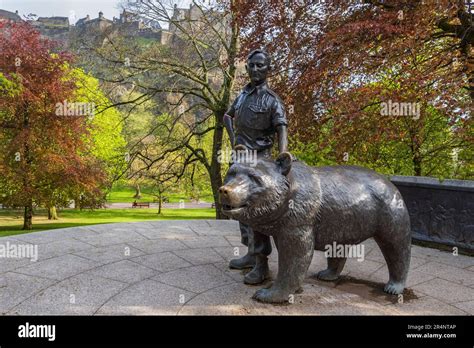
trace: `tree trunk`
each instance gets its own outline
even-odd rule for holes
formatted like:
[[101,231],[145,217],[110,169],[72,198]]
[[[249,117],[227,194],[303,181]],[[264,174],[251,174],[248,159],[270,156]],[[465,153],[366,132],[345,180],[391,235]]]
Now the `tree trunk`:
[[[237,67],[236,67],[238,47],[239,30],[238,21],[233,17],[231,31],[231,38],[229,48],[228,60],[230,64],[228,72],[224,77],[224,91],[221,102],[225,109],[214,113],[216,123],[213,138],[212,159],[210,169],[211,186],[215,203],[216,213],[216,219],[229,219],[222,213],[218,190],[223,185],[223,180],[221,171],[222,167],[218,160],[218,152],[222,150],[223,130],[223,118],[229,104],[231,94],[233,87]],[[234,6],[234,2],[231,0],[231,10]]]
[[216,210],[216,219],[228,219],[221,211],[221,205],[219,199],[219,195],[218,191],[223,183],[221,169],[221,164],[218,160],[218,152],[222,149],[223,129],[223,112],[222,115],[216,115],[216,127],[214,132],[213,141],[212,157],[210,169],[211,186],[213,194]]
[[415,144],[412,148],[412,155],[413,165],[414,175],[417,176],[421,176],[422,174],[422,160],[419,147]]
[[469,87],[471,102],[474,103],[474,46],[472,45],[468,45],[467,64],[467,73],[469,85],[468,87]]
[[417,176],[421,176],[422,174],[422,157],[420,151],[420,141],[418,135],[416,134],[416,130],[414,131],[410,131],[411,137],[411,142],[410,146],[412,158],[413,167],[414,175]]
[[415,155],[413,158],[413,162],[414,172],[415,176],[420,176],[422,175],[422,171],[421,160],[419,156]]
[[32,223],[33,209],[32,200],[30,199],[28,203],[24,208],[24,221],[23,230],[31,230],[32,228]]
[[141,192],[139,184],[136,184],[135,191],[136,189],[136,192],[133,198],[137,199],[141,199]]
[[158,214],[161,214],[162,206],[162,193],[159,193],[158,200],[159,207],[158,208]]
[[[31,168],[32,159],[30,155],[29,138],[25,138],[24,143],[24,156],[26,167],[24,170],[23,187],[26,192],[29,192],[31,185],[29,177],[29,173]],[[33,202],[33,198],[30,192],[30,197],[27,199],[24,211],[24,221],[23,230],[32,230]],[[24,108],[23,129],[28,131],[29,127],[29,120],[28,107],[25,103]]]
[[57,211],[55,206],[51,206],[49,207],[48,208],[48,220],[58,220],[58,218]]

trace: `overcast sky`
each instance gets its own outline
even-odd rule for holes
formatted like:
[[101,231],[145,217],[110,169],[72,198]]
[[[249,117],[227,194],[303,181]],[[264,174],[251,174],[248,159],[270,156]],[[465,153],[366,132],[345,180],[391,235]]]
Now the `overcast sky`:
[[[102,11],[105,17],[111,20],[114,16],[118,18],[121,11],[120,4],[123,0],[0,0],[0,8],[9,11],[14,12],[18,10],[21,17],[30,13],[43,17],[60,16],[69,17],[71,23],[75,23],[79,19],[85,17],[88,13],[92,19],[98,17],[98,12]],[[188,7],[191,0],[179,0],[177,2],[179,7]]]

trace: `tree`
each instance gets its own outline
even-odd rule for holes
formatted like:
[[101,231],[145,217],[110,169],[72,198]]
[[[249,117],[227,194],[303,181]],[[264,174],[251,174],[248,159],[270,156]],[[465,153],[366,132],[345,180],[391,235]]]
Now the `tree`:
[[[100,79],[112,84],[132,85],[133,91],[140,94],[137,98],[120,101],[116,105],[139,105],[149,100],[164,99],[167,109],[159,113],[170,115],[173,119],[162,124],[155,124],[155,128],[166,128],[167,132],[160,140],[160,146],[164,151],[151,159],[137,149],[130,154],[134,158],[138,156],[144,160],[149,168],[156,162],[162,161],[177,152],[187,151],[188,164],[196,160],[202,164],[209,177],[216,206],[216,218],[223,218],[218,197],[218,190],[222,183],[222,165],[217,158],[222,149],[224,136],[223,117],[229,106],[237,70],[237,47],[239,28],[233,17],[235,12],[234,1],[218,3],[211,6],[205,6],[204,1],[200,2],[193,1],[190,9],[186,13],[174,7],[173,2],[144,0],[139,2],[129,2],[127,8],[146,19],[168,23],[173,34],[167,46],[156,43],[142,45],[139,40],[131,41],[115,37],[107,37],[107,44],[95,51],[105,67],[110,67],[110,71],[100,73]],[[204,150],[196,140],[208,133],[213,136],[211,153]],[[177,136],[176,129],[185,127],[186,132]]]
[[[334,0],[321,2],[306,1],[284,2],[271,0],[270,7],[261,2],[239,2],[239,22],[242,28],[242,44],[243,48],[266,47],[275,59],[274,85],[290,107],[290,134],[294,134],[297,141],[317,143],[316,151],[324,151],[331,145],[334,158],[343,163],[343,153],[353,153],[354,144],[377,144],[381,150],[379,139],[395,141],[401,144],[410,140],[414,174],[431,173],[422,169],[420,164],[430,157],[423,153],[422,138],[427,139],[425,132],[430,126],[444,124],[444,139],[437,143],[444,151],[448,149],[469,153],[473,143],[472,118],[474,96],[473,1],[373,0],[349,1]],[[386,117],[381,114],[382,103],[414,103],[421,107],[421,117],[417,119]],[[443,120],[433,123],[434,117]]]
[[158,214],[161,214],[164,195],[167,192],[178,182],[180,178],[180,174],[176,172],[176,163],[165,161],[160,162],[162,163],[156,163],[152,168],[142,172],[138,170],[138,175],[144,182],[148,184],[149,193],[155,197],[158,202]]
[[78,102],[93,103],[95,112],[88,125],[88,135],[83,139],[89,143],[91,154],[99,160],[107,175],[107,188],[110,190],[114,182],[120,178],[127,167],[126,158],[126,141],[123,132],[123,123],[122,116],[118,110],[112,106],[113,103],[107,98],[100,85],[98,79],[78,68],[74,68],[71,72],[72,77],[76,84],[74,100]]
[[178,182],[185,176],[189,164],[197,162],[197,159],[192,159],[192,156],[186,155],[184,151],[180,152],[176,151],[166,158],[154,162],[150,165],[144,158],[157,158],[162,151],[159,145],[153,141],[153,137],[149,136],[147,141],[142,142],[140,148],[140,153],[143,155],[135,157],[131,162],[129,167],[128,178],[134,181],[137,188],[141,184],[146,185],[148,189],[148,193],[156,197],[159,205],[158,214],[161,214],[164,193],[170,190],[173,186],[177,186]]
[[88,117],[79,116],[76,107],[65,107],[65,103],[74,103],[75,80],[71,78],[69,66],[72,60],[71,56],[64,52],[54,52],[55,46],[52,41],[41,38],[39,33],[26,23],[12,23],[0,22],[0,69],[3,73],[1,79],[2,83],[0,105],[0,191],[2,203],[6,205],[24,207],[24,229],[32,229],[33,206],[43,204],[48,206],[67,205],[70,199],[81,194],[90,197],[102,196],[101,190],[105,177],[102,166],[91,153],[90,145],[85,139],[89,136],[88,125]]

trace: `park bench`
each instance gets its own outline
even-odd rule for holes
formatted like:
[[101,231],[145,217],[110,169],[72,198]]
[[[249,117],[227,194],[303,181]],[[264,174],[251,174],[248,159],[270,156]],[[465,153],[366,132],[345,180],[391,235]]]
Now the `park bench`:
[[148,202],[135,202],[132,204],[132,208],[138,208],[145,207],[149,208],[150,207],[150,203]]

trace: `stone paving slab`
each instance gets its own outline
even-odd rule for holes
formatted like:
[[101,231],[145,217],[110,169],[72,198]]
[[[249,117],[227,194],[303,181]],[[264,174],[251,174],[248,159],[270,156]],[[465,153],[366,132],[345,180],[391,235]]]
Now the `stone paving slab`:
[[15,272],[19,273],[52,279],[59,280],[78,274],[95,267],[97,263],[78,256],[66,254],[61,256],[50,258],[44,261],[32,262],[27,266],[17,268]]
[[454,283],[444,279],[436,278],[414,286],[412,287],[415,291],[417,290],[430,296],[438,299],[446,303],[453,304],[459,302],[463,302],[467,301],[474,300],[474,288],[460,285]]
[[145,255],[145,253],[129,244],[122,244],[124,243],[115,245],[103,247],[96,247],[92,246],[88,249],[79,251],[74,253],[73,255],[79,256],[96,262],[100,264],[105,264],[126,259],[134,258],[135,257]]
[[[398,297],[385,294],[382,289],[388,278],[386,263],[376,243],[371,239],[364,242],[364,260],[348,259],[341,279],[335,282],[323,282],[314,278],[315,274],[326,267],[324,252],[315,252],[301,294],[295,294],[291,304],[278,305],[264,304],[252,300],[253,293],[262,286],[270,286],[271,279],[261,286],[243,285],[245,271],[228,269],[228,260],[246,254],[247,248],[240,243],[240,234],[237,221],[195,220],[176,220],[110,224],[60,229],[0,238],[0,244],[18,244],[38,246],[38,261],[22,258],[0,258],[0,313],[6,315],[30,314],[35,315],[61,314],[68,315],[333,315],[459,315],[474,314],[474,258],[429,248],[413,246],[410,273],[403,303],[398,303]],[[277,252],[275,247],[269,262],[272,278],[276,276],[278,269]]]
[[218,236],[208,235],[203,238],[203,236],[195,237],[183,240],[183,243],[190,248],[194,248],[217,247],[231,247],[230,243],[222,236]]
[[27,275],[17,273],[7,272],[0,276],[0,313],[5,314],[10,310],[21,303],[21,302],[40,291],[55,283],[55,281],[53,280]]
[[160,273],[172,271],[178,269],[192,266],[193,265],[180,257],[171,252],[162,252],[164,253],[159,253],[141,256],[133,259],[132,260],[137,263],[155,270]]
[[104,265],[93,269],[87,272],[87,274],[91,274],[97,276],[118,281],[124,282],[132,284],[140,281],[150,277],[156,274],[155,270],[145,266],[139,264],[130,260],[122,260],[116,262]]
[[44,244],[38,245],[38,260],[45,260],[49,258],[61,256],[67,254],[79,253],[84,250],[92,248],[90,244],[71,238],[67,238],[65,239],[61,239],[57,241],[49,242]]
[[149,240],[134,242],[127,243],[134,248],[144,253],[149,254],[170,251],[185,249],[189,248],[179,240],[167,239],[160,238],[162,239]]
[[20,267],[29,265],[33,262],[35,262],[29,259],[23,258],[3,258],[1,259],[0,260],[0,276],[4,273],[14,270]]
[[213,265],[206,265],[189,267],[161,274],[154,277],[152,279],[166,284],[197,293],[202,293],[221,286],[229,284],[234,282],[234,279],[230,277]]
[[88,274],[80,274],[73,277],[68,278],[49,287],[37,293],[9,311],[8,314],[23,315],[42,315],[46,314],[55,315],[93,315],[98,309],[114,295],[118,293],[125,288],[128,284]]
[[213,263],[225,260],[224,258],[211,248],[198,248],[196,249],[178,250],[173,252],[178,256],[184,259],[194,265],[199,265]]
[[181,310],[185,303],[195,296],[196,294],[172,286],[148,279],[147,279],[130,286],[115,296],[111,297],[97,312],[97,314],[106,315],[176,315]]

